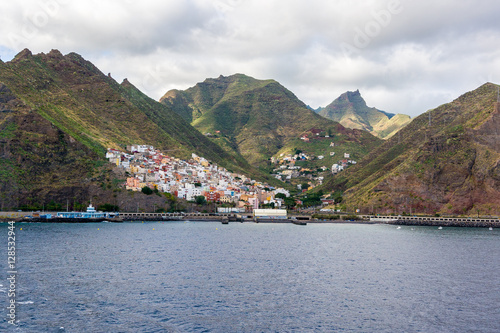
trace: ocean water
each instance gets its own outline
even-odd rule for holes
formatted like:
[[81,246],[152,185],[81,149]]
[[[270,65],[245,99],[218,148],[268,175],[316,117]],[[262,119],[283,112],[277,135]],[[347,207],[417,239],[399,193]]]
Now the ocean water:
[[[4,310],[0,320],[0,331],[29,332],[500,332],[500,230],[455,228],[401,227],[383,225],[313,224],[306,225],[237,223],[226,225],[213,222],[149,222],[145,223],[53,224],[16,224],[17,292],[17,323],[15,327],[7,323],[7,254],[4,246],[0,267],[4,278],[0,282],[0,302]],[[7,224],[1,224],[0,231],[3,245],[7,243]]]

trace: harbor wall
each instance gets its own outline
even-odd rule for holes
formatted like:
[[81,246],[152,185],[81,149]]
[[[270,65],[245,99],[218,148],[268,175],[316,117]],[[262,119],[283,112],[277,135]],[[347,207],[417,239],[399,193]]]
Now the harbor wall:
[[481,220],[482,219],[461,220],[457,219],[453,220],[453,219],[441,221],[442,220],[427,220],[423,219],[417,220],[405,220],[400,219],[391,221],[385,223],[395,225],[420,226],[455,227],[487,227],[500,228],[500,220],[487,219]]

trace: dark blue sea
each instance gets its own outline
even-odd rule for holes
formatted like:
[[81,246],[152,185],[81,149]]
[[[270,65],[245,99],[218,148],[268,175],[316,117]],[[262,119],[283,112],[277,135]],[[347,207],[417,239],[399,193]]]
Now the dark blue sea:
[[0,331],[29,332],[500,332],[500,229],[474,228],[397,227],[385,225],[313,224],[308,225],[236,223],[225,225],[213,222],[151,222],[147,223],[51,224],[16,224],[17,293],[16,327],[7,322],[8,289],[7,272],[7,224],[0,224],[2,247],[0,294],[3,313],[0,319]]

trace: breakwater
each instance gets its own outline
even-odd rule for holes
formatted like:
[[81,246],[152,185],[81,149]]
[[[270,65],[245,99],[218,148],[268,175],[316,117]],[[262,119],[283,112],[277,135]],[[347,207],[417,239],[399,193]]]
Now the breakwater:
[[0,222],[6,222],[11,221],[18,222],[41,223],[89,223],[108,222],[112,222],[119,223],[124,221],[119,218],[70,218],[58,217],[48,218],[34,217],[32,218],[9,218],[11,219],[0,218]]
[[120,213],[120,218],[124,221],[188,221],[186,220],[195,221],[201,221],[199,222],[208,221],[225,221],[238,222],[242,220],[235,214],[224,214],[202,213]]
[[397,216],[380,216],[378,217],[369,217],[371,222],[390,224],[397,225],[420,226],[464,227],[487,227],[500,228],[500,219],[496,218],[478,218],[452,217],[448,218],[440,217],[423,217],[415,216],[411,217]]
[[21,222],[56,223],[82,223],[106,221],[111,222],[136,221],[188,221],[211,222],[221,222],[225,223],[232,222],[282,223],[292,223],[296,224],[319,223],[338,223],[361,224],[388,224],[399,225],[457,227],[485,227],[500,228],[500,219],[496,218],[444,217],[404,216],[379,216],[359,215],[356,220],[352,219],[341,219],[345,216],[337,216],[333,219],[327,218],[314,218],[308,215],[293,216],[289,216],[285,219],[255,218],[251,213],[245,214],[239,214],[229,213],[223,214],[203,213],[120,213],[119,218],[109,219],[83,219],[53,218],[49,219],[37,217],[33,218],[27,218],[22,214],[30,214],[17,212],[6,215],[0,217],[0,222],[14,221]]

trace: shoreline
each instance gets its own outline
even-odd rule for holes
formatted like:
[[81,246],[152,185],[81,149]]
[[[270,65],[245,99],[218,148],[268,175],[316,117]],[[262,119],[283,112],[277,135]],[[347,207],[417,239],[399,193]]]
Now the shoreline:
[[221,217],[201,218],[196,218],[196,216],[177,216],[160,219],[153,217],[119,219],[80,219],[60,218],[44,219],[0,218],[0,223],[6,223],[12,221],[19,223],[100,223],[106,222],[110,223],[143,222],[173,222],[178,221],[201,222],[216,222],[224,224],[233,223],[280,224],[294,224],[298,225],[317,224],[356,224],[369,225],[382,224],[404,226],[420,226],[443,227],[478,228],[500,228],[500,220],[494,221],[489,220],[487,221],[474,220],[466,221],[440,221],[418,220],[404,220],[400,219],[388,221],[378,221],[360,220],[356,221],[342,220],[318,220],[314,219],[306,220],[284,219],[280,220],[264,219],[259,220]]
[[386,223],[388,224],[402,226],[424,226],[447,227],[461,227],[468,228],[466,227],[490,228],[488,227],[496,228],[500,228],[500,221],[497,220],[496,222],[486,221],[473,220],[469,221],[433,221],[411,220],[397,220]]

